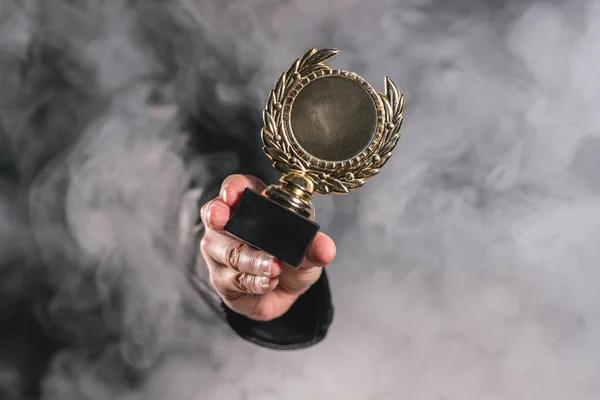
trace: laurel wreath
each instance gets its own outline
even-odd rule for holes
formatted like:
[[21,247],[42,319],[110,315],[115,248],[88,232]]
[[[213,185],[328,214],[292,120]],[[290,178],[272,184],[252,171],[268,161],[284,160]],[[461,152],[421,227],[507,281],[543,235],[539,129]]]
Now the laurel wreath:
[[323,63],[337,55],[340,51],[336,49],[311,49],[301,58],[297,59],[288,70],[281,75],[275,86],[270,92],[266,107],[263,113],[264,126],[262,132],[263,150],[273,162],[273,166],[283,173],[297,172],[308,175],[315,185],[315,190],[323,194],[336,193],[347,193],[364,185],[367,179],[377,174],[390,157],[400,137],[400,128],[402,124],[404,102],[393,81],[387,76],[385,82],[385,94],[378,93],[385,110],[384,132],[381,139],[372,152],[359,163],[350,167],[341,168],[334,171],[329,170],[310,163],[302,159],[291,144],[289,138],[283,134],[283,102],[290,90],[297,81],[313,73],[331,69]]

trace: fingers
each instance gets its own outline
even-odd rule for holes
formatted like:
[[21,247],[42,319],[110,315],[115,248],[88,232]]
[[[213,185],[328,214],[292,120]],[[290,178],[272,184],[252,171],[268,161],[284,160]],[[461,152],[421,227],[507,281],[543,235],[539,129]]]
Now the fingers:
[[259,179],[253,176],[241,175],[231,175],[223,181],[219,196],[205,204],[201,209],[200,214],[204,225],[211,229],[219,231],[223,229],[229,219],[231,211],[231,207],[235,206],[246,188],[250,188],[261,193],[267,185]]
[[200,216],[205,226],[210,229],[217,231],[223,230],[231,214],[231,207],[235,206],[246,188],[250,188],[258,192],[262,192],[266,186],[264,182],[254,176],[244,175],[231,175],[224,180],[218,197],[203,205],[200,211]]
[[307,254],[306,258],[299,268],[303,269],[326,266],[334,260],[336,253],[336,247],[334,241],[328,236],[322,232],[318,232]]
[[222,295],[230,299],[245,294],[264,294],[274,289],[278,283],[277,277],[281,272],[281,264],[271,256],[221,232],[230,218],[231,210],[247,187],[260,192],[267,186],[256,177],[241,175],[232,175],[224,180],[219,197],[212,200],[203,206],[200,212],[202,221],[208,229],[201,242],[201,252],[208,265],[212,284]]
[[217,291],[229,300],[233,300],[244,294],[264,294],[274,289],[278,283],[277,275],[281,274],[281,267],[274,261],[272,256],[252,248],[246,244],[223,234],[213,233],[202,238],[201,245],[201,252],[208,265],[211,283]]
[[231,209],[219,198],[215,198],[207,203],[203,206],[200,212],[202,221],[207,228],[215,231],[219,231],[223,230],[230,217]]
[[222,184],[219,196],[225,204],[231,207],[235,206],[246,188],[250,188],[258,192],[262,192],[266,188],[266,184],[256,177],[244,175],[231,175],[224,180]]
[[223,234],[211,234],[204,237],[201,243],[201,252],[212,259],[219,264],[239,272],[260,276],[270,277],[277,277],[281,272],[281,263],[268,253],[253,248],[249,245],[236,239]]
[[[201,210],[201,218],[207,229],[201,243],[201,252],[209,269],[211,283],[227,303],[249,315],[256,315],[258,304],[265,303],[267,297],[276,295],[291,301],[306,290],[317,281],[322,272],[322,267],[332,262],[336,253],[335,245],[332,239],[320,232],[316,235],[304,261],[298,269],[283,264],[272,256],[222,232],[231,215],[231,210],[237,203],[247,187],[261,193],[267,185],[255,177],[243,175],[232,175],[224,180],[219,196],[203,206]],[[246,295],[267,295],[265,296],[244,296]]]
[[259,276],[237,271],[233,269],[222,266],[217,266],[211,273],[211,282],[215,289],[229,300],[234,300],[245,294],[251,294],[260,295],[272,291],[278,284],[279,278],[271,278],[264,276]]
[[293,296],[299,296],[311,287],[319,278],[323,272],[322,267],[332,262],[335,256],[336,249],[333,240],[323,233],[318,233],[315,238],[306,258],[301,264],[299,268],[294,268],[285,264],[278,286],[279,290]]

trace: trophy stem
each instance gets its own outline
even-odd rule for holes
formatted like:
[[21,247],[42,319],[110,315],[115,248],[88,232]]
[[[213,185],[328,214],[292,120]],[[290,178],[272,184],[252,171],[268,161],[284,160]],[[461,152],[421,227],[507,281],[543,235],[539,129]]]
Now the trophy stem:
[[290,173],[280,178],[280,185],[270,185],[264,190],[263,195],[276,202],[289,210],[306,218],[312,221],[315,219],[315,211],[314,207],[310,201],[314,193],[314,186],[311,180],[299,173]]

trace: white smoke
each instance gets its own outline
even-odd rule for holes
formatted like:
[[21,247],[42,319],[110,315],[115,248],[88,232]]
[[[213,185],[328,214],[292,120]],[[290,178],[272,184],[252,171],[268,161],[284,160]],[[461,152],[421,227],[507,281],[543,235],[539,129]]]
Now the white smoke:
[[[437,1],[259,1],[213,2],[194,0],[132,2],[0,1],[0,72],[4,89],[0,97],[0,395],[10,399],[23,398],[32,381],[40,383],[44,399],[394,399],[428,400],[473,399],[596,399],[600,388],[600,317],[597,312],[600,221],[600,120],[595,109],[600,100],[600,82],[595,74],[600,66],[600,2],[587,0],[533,2]],[[319,223],[338,242],[338,258],[329,268],[337,316],[327,340],[313,349],[288,353],[269,351],[241,341],[216,322],[190,290],[181,272],[175,229],[177,209],[191,175],[223,174],[238,163],[233,155],[220,167],[207,155],[185,164],[176,152],[186,137],[176,115],[191,116],[202,129],[256,145],[259,131],[249,131],[243,107],[258,121],[265,97],[283,69],[310,47],[340,47],[342,52],[331,65],[356,71],[382,90],[384,76],[389,74],[406,96],[404,135],[388,165],[365,188],[348,196],[317,199]],[[55,353],[34,349],[24,333],[34,330],[48,336]],[[39,312],[24,327],[15,316],[23,302]],[[46,367],[31,372],[24,359]]]

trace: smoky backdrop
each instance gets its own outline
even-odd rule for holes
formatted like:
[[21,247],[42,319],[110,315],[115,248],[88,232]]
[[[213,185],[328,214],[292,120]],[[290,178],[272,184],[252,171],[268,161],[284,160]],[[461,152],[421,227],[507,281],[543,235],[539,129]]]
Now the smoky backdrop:
[[[590,0],[328,0],[128,0],[0,0],[0,399],[88,400],[269,399],[416,400],[596,400],[600,391],[600,145],[600,1]],[[317,220],[338,245],[338,259],[328,267],[337,315],[326,341],[308,350],[283,353],[263,349],[240,340],[216,319],[188,286],[177,241],[177,211],[192,176],[200,184],[214,183],[246,161],[257,170],[269,171],[269,162],[260,151],[260,118],[268,91],[291,62],[312,47],[336,47],[343,51],[330,65],[357,72],[382,91],[385,74],[391,76],[406,97],[405,120],[394,158],[362,189],[347,196],[316,198]],[[210,154],[202,150],[207,142],[235,143],[242,151]],[[185,143],[193,143],[196,151],[180,155]]]

